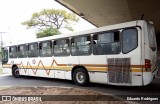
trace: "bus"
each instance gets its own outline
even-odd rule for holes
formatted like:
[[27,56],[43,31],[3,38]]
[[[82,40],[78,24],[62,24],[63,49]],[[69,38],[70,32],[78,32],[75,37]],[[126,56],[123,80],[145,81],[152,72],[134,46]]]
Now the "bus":
[[97,83],[113,85],[124,86],[142,86],[150,84],[155,77],[158,72],[157,63],[157,46],[155,32],[152,22],[148,22],[144,20],[137,20],[135,21],[131,21],[129,22],[116,24],[78,32],[74,32],[70,34],[55,35],[50,37],[40,38],[30,42],[21,42],[23,43],[9,45],[2,48],[3,60],[2,62],[3,66],[3,71],[11,73],[14,77],[18,78],[21,76],[34,76],[51,78],[55,78],[67,80],[73,80],[77,85],[84,86],[91,82],[92,83]]

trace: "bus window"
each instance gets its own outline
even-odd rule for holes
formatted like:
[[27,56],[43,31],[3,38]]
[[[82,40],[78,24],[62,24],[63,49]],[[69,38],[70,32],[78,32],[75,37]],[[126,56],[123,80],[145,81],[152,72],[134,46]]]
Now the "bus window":
[[30,43],[32,44],[28,44],[28,57],[38,57],[38,43]]
[[26,56],[26,45],[22,45],[18,46],[18,53],[17,51],[18,58],[25,58]]
[[154,27],[150,24],[146,25],[148,26],[148,33],[149,45],[153,52],[154,51],[155,51],[157,47],[156,40],[155,32]]
[[70,45],[69,39],[62,39],[58,40],[55,40],[54,43],[54,56],[66,56],[70,55],[70,47],[69,43]]
[[119,35],[119,31],[115,31],[117,32],[108,32],[95,34],[93,37],[93,54],[96,55],[112,54],[119,54],[120,52],[120,42]]
[[48,57],[52,56],[52,41],[45,41],[47,42],[43,42],[39,43],[39,52],[41,57]]
[[9,49],[9,54],[10,58],[17,58],[17,47],[15,46],[11,46]]
[[71,53],[73,56],[80,55],[90,55],[91,53],[91,38],[88,34],[88,36],[74,37],[71,39]]
[[127,53],[135,49],[138,45],[138,33],[137,29],[133,28],[134,29],[127,29],[123,30],[122,35],[122,42],[123,40],[122,44],[123,48],[122,49],[123,53]]

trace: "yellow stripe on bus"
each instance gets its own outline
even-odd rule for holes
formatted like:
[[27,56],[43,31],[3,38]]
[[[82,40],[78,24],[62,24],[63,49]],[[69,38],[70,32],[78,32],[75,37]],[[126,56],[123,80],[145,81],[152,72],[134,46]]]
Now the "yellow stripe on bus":
[[[19,65],[18,64],[19,68],[30,69],[48,69],[46,70],[51,69],[67,70],[72,70],[73,66],[29,66],[31,65],[27,66],[23,66]],[[88,66],[84,66],[86,67],[88,71],[94,71],[107,72],[108,71],[108,67],[104,67],[100,66],[101,67],[96,67],[94,64],[92,68],[92,65],[86,65]],[[131,64],[130,71],[133,72],[148,72],[143,68],[141,67],[144,65],[139,66],[141,65],[134,65],[132,66]],[[6,68],[10,68],[13,66],[10,64],[4,64],[3,67]]]
[[96,71],[107,72],[108,68],[106,67],[86,67],[88,71]]
[[7,68],[9,67],[10,69],[11,65],[2,65],[2,67]]

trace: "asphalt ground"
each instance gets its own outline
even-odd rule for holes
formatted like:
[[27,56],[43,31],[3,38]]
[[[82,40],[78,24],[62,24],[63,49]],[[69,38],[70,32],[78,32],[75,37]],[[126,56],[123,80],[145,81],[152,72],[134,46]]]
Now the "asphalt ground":
[[[69,87],[85,89],[97,91],[102,92],[105,94],[109,94],[123,99],[126,100],[127,98],[125,97],[136,96],[145,96],[143,95],[152,96],[157,96],[159,97],[159,101],[134,101],[142,104],[160,104],[160,70],[159,73],[153,81],[149,85],[145,86],[140,86],[136,87],[132,86],[116,86],[110,85],[98,84],[92,83],[88,86],[86,87],[82,87],[75,85],[73,81],[64,80],[58,79],[47,78],[35,77],[31,77],[23,76],[19,78],[15,78],[11,75],[5,74],[0,74],[0,87],[35,87],[35,86],[39,87],[48,86],[54,86]],[[124,95],[126,96],[123,96]]]
[[[38,86],[36,87],[49,86],[56,86],[67,87],[71,87],[85,89],[97,91],[116,96],[125,100],[126,100],[126,97],[135,96],[141,96],[145,95],[149,96],[156,95],[160,96],[160,76],[158,76],[154,79],[152,83],[146,86],[132,87],[134,86],[116,86],[110,85],[98,84],[92,83],[88,86],[86,87],[82,87],[75,85],[73,81],[64,80],[58,79],[47,78],[35,77],[29,77],[23,76],[20,78],[15,78],[11,75],[1,75],[0,78],[0,86],[3,87],[33,87]],[[137,101],[138,103],[145,104],[150,104],[150,100],[149,102],[141,101],[142,102]],[[153,103],[155,104],[159,104],[160,102],[155,102]],[[158,100],[160,101],[160,99]],[[123,96],[124,95],[126,96]]]

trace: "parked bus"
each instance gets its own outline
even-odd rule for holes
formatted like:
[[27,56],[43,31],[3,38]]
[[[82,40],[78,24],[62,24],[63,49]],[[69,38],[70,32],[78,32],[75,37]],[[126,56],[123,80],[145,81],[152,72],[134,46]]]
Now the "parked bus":
[[3,64],[3,71],[7,71],[11,72],[13,76],[17,78],[23,75],[26,76],[35,76],[42,77],[63,79],[68,80],[72,80],[78,85],[82,86],[87,84],[90,82],[106,84],[114,85],[129,86],[143,86],[148,84],[152,82],[158,71],[156,59],[157,59],[157,47],[155,33],[154,28],[151,22],[147,22],[143,20],[138,20],[129,22],[112,25],[84,31],[75,33],[58,35],[53,36],[44,38],[37,39],[34,41],[25,43],[15,44],[3,47]]

